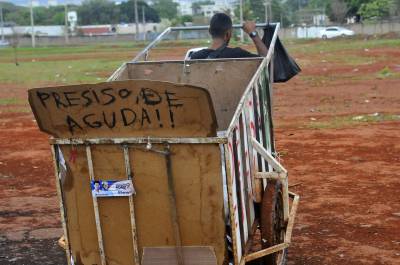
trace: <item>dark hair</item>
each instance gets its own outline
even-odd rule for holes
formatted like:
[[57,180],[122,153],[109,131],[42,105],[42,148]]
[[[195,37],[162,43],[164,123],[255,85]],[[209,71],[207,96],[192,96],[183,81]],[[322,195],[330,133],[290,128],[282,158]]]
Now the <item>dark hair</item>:
[[231,18],[227,15],[223,13],[217,13],[211,18],[209,32],[213,38],[224,37],[227,31],[231,29],[232,27],[232,22]]

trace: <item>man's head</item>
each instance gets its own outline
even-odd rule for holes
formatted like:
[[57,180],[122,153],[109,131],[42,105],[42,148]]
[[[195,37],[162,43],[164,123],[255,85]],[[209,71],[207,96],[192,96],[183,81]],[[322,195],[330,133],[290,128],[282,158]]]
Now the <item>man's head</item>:
[[223,13],[217,13],[211,18],[209,31],[213,39],[222,39],[227,43],[229,43],[229,41],[232,35],[232,22],[231,18],[227,15]]

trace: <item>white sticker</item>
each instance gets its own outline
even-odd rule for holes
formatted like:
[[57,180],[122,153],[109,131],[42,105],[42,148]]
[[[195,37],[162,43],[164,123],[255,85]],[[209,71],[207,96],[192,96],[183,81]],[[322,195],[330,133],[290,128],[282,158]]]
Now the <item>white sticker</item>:
[[135,191],[131,180],[116,181],[110,180],[93,180],[95,181],[91,181],[91,186],[92,196],[97,197],[111,197],[130,196],[136,193],[135,192]]

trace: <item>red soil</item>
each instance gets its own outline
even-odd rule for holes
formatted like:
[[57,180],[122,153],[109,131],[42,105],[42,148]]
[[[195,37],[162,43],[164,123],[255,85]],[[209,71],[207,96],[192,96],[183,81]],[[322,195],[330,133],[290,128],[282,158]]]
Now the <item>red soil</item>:
[[[392,121],[342,125],[336,128],[312,129],[308,126],[312,120],[329,122],[334,116],[354,116],[375,113],[400,114],[400,79],[377,79],[375,73],[387,65],[394,68],[400,60],[399,50],[382,49],[371,52],[370,56],[388,54],[388,62],[354,66],[342,66],[338,63],[322,62],[320,58],[300,54],[296,55],[304,65],[303,77],[299,76],[287,83],[275,86],[274,111],[276,144],[284,165],[289,169],[291,190],[299,194],[301,198],[288,260],[288,265],[313,264],[400,264],[400,197],[397,193],[400,182],[400,120]],[[0,178],[2,187],[0,191],[0,243],[19,244],[30,240],[55,238],[61,235],[51,156],[47,135],[39,131],[32,115],[28,113],[10,113],[7,107],[0,107]],[[11,257],[1,253],[0,258],[9,257],[3,264],[20,264],[10,262]],[[0,89],[8,93],[14,90],[2,85]],[[47,255],[47,260],[53,260],[53,264],[60,260]],[[34,255],[42,255],[44,251],[39,249]],[[180,47],[181,55],[187,49]]]

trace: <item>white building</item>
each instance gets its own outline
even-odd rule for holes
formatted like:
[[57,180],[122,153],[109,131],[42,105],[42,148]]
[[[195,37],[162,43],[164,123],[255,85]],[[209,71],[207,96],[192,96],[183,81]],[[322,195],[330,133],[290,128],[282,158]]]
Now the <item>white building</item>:
[[173,1],[179,4],[178,9],[178,11],[181,16],[186,15],[193,16],[191,15],[202,15],[206,17],[210,17],[214,14],[218,12],[225,12],[229,9],[232,14],[234,9],[236,1],[234,0],[213,0],[211,1],[215,3],[214,4],[208,5],[202,5],[202,9],[195,14],[194,13],[194,11],[192,7],[193,3],[198,2],[204,2],[204,0],[175,0]]

